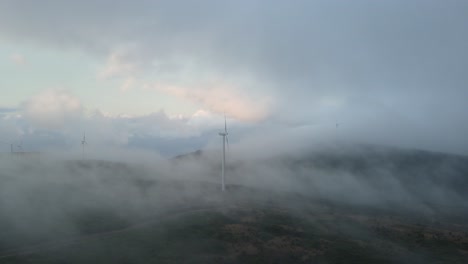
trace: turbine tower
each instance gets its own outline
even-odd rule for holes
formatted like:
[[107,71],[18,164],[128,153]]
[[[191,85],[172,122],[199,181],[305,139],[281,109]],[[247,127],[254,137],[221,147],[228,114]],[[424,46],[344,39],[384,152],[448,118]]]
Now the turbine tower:
[[8,144],[10,147],[10,153],[13,154],[14,152],[14,145],[13,143],[1,140],[0,139],[0,143]]
[[224,193],[225,189],[225,172],[226,154],[226,143],[228,143],[228,134],[227,129],[226,116],[224,116],[225,118],[225,128],[224,132],[220,132],[219,135],[222,136],[223,144],[223,154],[222,159],[221,178],[221,189]]
[[87,144],[86,140],[86,136],[84,131],[82,142],[81,140],[82,148],[82,158],[84,161],[84,153],[85,145]]

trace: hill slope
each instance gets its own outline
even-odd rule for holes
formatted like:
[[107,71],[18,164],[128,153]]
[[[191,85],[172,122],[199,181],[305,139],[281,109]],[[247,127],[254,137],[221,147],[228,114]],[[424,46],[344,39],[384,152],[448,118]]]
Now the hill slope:
[[468,224],[467,195],[464,191],[468,185],[468,159],[465,157],[429,152],[360,146],[351,148],[332,149],[253,160],[232,159],[228,172],[229,187],[226,193],[219,192],[217,162],[208,155],[199,152],[194,159],[178,159],[174,162],[147,167],[138,165],[98,161],[6,164],[0,174],[1,183],[0,190],[0,263],[312,263],[466,263],[468,259]]

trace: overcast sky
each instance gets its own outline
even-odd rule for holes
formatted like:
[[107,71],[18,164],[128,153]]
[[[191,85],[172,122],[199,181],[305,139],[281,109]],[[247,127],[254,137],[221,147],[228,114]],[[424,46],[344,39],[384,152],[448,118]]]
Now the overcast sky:
[[382,144],[468,154],[468,1],[463,0],[315,1],[251,1],[201,1],[42,0],[0,0],[0,129],[1,151],[9,151],[8,142],[23,142],[23,149],[42,151],[79,149],[83,130],[94,144],[127,148],[144,148],[170,155],[221,144],[216,132],[223,127],[223,113],[227,114],[233,145],[269,138],[266,142],[339,140]]

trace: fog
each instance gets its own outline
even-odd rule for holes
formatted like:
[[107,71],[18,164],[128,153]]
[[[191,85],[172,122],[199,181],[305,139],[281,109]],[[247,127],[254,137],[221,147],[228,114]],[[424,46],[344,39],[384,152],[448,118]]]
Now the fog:
[[[178,212],[189,212],[200,209],[228,214],[234,209],[275,208],[316,222],[319,214],[336,214],[399,217],[406,223],[431,224],[450,223],[466,229],[468,202],[468,114],[466,105],[468,76],[465,72],[468,65],[468,1],[397,0],[387,1],[358,0],[236,1],[149,1],[1,0],[0,5],[0,148],[0,258],[27,247],[100,235],[149,223],[159,223]],[[227,124],[229,135],[226,172],[227,192],[220,191],[221,139],[217,134]],[[345,221],[335,229],[370,237],[369,230],[357,230]]]
[[228,189],[224,194],[220,190],[220,150],[210,149],[169,159],[141,151],[128,152],[109,151],[101,154],[107,159],[81,159],[75,155],[40,156],[24,155],[5,155],[1,156],[0,215],[0,226],[2,234],[0,245],[2,251],[16,247],[76,237],[82,235],[124,228],[150,220],[155,221],[175,211],[182,211],[197,208],[228,208],[234,205],[247,207],[267,205],[293,209],[298,212],[321,206],[351,210],[369,209],[406,215],[427,221],[460,214],[468,206],[466,192],[467,157],[372,145],[324,143],[301,147],[293,146],[282,150],[268,149],[267,145],[250,145],[252,152],[244,146],[233,147],[228,151],[227,178]]

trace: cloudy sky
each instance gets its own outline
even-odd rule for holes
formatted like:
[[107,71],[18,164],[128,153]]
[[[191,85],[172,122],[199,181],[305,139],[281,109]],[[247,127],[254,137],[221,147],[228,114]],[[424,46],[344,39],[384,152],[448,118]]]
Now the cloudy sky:
[[38,151],[69,150],[79,149],[82,135],[85,130],[93,145],[114,146],[126,149],[142,148],[170,155],[212,146],[221,143],[217,131],[223,127],[223,112],[228,117],[233,145],[267,139],[268,144],[298,140],[316,141],[337,139],[468,154],[468,2],[463,0],[404,0],[380,1],[366,0],[228,1],[72,0],[0,0],[0,128],[1,152],[9,151],[9,142],[23,142],[23,148]]

